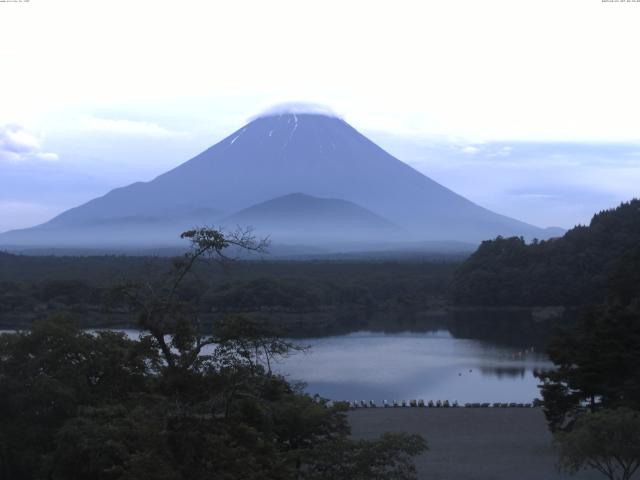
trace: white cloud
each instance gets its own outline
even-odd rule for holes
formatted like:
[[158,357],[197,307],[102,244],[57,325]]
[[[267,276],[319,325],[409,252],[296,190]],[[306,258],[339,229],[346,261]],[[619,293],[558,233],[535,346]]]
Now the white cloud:
[[249,120],[273,116],[277,116],[285,114],[316,114],[333,117],[340,117],[331,107],[322,104],[307,102],[281,102],[263,109],[259,114],[249,118]]
[[39,138],[28,132],[22,126],[15,124],[0,126],[0,161],[11,162],[18,162],[28,160],[53,161],[59,160],[56,153],[42,151],[41,142]]
[[140,136],[152,138],[162,138],[183,137],[190,135],[186,132],[175,131],[167,129],[155,123],[146,121],[136,121],[124,119],[112,119],[102,118],[90,115],[81,115],[78,122],[77,128],[80,130],[95,133]]
[[40,148],[40,143],[39,139],[23,130],[19,125],[12,124],[4,126],[0,132],[0,141],[3,149],[17,153],[24,153],[36,151]]
[[478,153],[480,149],[478,147],[472,146],[468,145],[470,146],[466,146],[461,149],[461,152],[467,154],[474,154]]

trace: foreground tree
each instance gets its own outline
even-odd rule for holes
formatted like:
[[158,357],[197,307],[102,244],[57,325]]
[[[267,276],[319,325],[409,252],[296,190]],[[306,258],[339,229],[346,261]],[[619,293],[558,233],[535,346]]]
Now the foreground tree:
[[583,415],[579,418],[571,431],[556,433],[556,441],[560,450],[560,460],[559,465],[561,469],[574,474],[586,468],[591,468],[595,469],[611,480],[630,480],[640,466],[640,412],[624,408],[613,410],[606,409],[595,413]]
[[174,259],[172,270],[163,276],[143,282],[132,283],[119,286],[116,290],[128,300],[137,314],[138,325],[148,336],[148,340],[160,350],[166,368],[170,370],[187,371],[195,366],[203,349],[216,341],[210,336],[204,335],[197,315],[190,303],[181,299],[179,294],[185,280],[200,260],[213,260],[225,266],[233,259],[225,252],[230,248],[238,252],[264,253],[269,243],[268,239],[257,239],[250,229],[240,229],[229,234],[210,228],[198,228],[181,233],[181,238],[190,241],[190,249],[181,257]]
[[570,429],[575,419],[586,410],[596,411],[602,408],[627,407],[640,410],[640,340],[640,249],[629,254],[622,259],[616,273],[610,280],[610,287],[607,302],[590,308],[578,321],[575,327],[559,332],[552,340],[548,348],[550,359],[555,363],[555,369],[537,374],[543,382],[541,388],[546,416],[551,430]]
[[560,449],[560,467],[572,474],[586,468],[593,468],[612,480],[629,480],[640,466],[640,352],[640,253],[640,249],[634,249],[621,259],[615,273],[609,281],[609,289],[606,302],[592,307],[584,313],[575,326],[557,334],[547,350],[556,369],[538,373],[543,382],[541,389],[544,401],[543,407],[549,425]]
[[150,388],[149,379],[152,374],[149,366],[155,362],[155,353],[143,343],[131,341],[122,334],[110,332],[91,334],[79,330],[74,323],[60,316],[47,322],[34,325],[31,331],[0,335],[0,479],[27,479],[46,478],[50,467],[50,457],[55,448],[58,432],[71,420],[77,417],[84,406],[117,405],[127,402],[133,392],[138,395],[146,395]]
[[174,264],[174,269],[163,279],[119,288],[137,312],[143,333],[137,341],[115,332],[92,333],[82,331],[64,317],[34,326],[30,332],[0,335],[0,478],[15,480],[208,480],[212,478],[231,480],[385,478],[391,480],[412,480],[416,476],[410,460],[426,448],[423,439],[413,436],[393,436],[374,441],[350,440],[345,405],[311,397],[270,370],[273,359],[295,352],[296,346],[282,339],[267,322],[238,316],[228,318],[207,335],[187,301],[179,295],[181,284],[200,259],[209,256],[227,262],[224,250],[231,247],[259,250],[265,245],[244,234],[229,237],[215,230],[201,229],[183,233],[192,243],[192,250]]
[[341,438],[331,443],[322,444],[317,450],[313,452],[311,461],[301,477],[306,480],[385,480],[389,479],[404,480],[411,480],[416,478],[416,469],[412,458],[427,450],[427,445],[423,438],[418,435],[386,433],[379,440],[369,441],[362,440],[356,441]]
[[556,369],[540,373],[539,377],[543,380],[542,391],[545,413],[552,430],[570,428],[573,421],[586,409],[593,411],[602,408],[612,408],[623,406],[640,409],[640,348],[640,315],[634,311],[608,306],[593,308],[582,318],[576,328],[564,332],[553,340],[548,350],[551,359],[556,365]]

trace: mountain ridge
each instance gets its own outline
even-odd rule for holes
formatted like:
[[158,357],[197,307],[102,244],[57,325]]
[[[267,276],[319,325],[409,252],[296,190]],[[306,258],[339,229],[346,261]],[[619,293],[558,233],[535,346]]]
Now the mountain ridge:
[[[353,203],[398,225],[405,233],[407,241],[454,241],[476,242],[499,235],[546,238],[553,235],[542,229],[496,213],[477,205],[438,183],[397,159],[363,135],[341,118],[315,113],[283,113],[258,117],[193,158],[147,182],[139,182],[115,189],[103,196],[66,211],[42,225],[0,236],[0,245],[10,239],[33,243],[44,229],[61,237],[65,230],[84,229],[83,236],[90,240],[89,223],[102,222],[103,226],[115,217],[178,217],[197,209],[209,209],[221,212],[210,223],[230,216],[248,207],[296,192],[323,199],[338,199]],[[112,233],[126,242],[125,231]],[[105,228],[101,231],[95,240],[104,241]]]

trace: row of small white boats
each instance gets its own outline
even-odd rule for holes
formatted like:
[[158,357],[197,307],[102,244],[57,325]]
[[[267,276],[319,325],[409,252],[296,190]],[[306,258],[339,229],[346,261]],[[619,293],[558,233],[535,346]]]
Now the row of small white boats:
[[[530,403],[501,402],[487,403],[468,403],[460,404],[456,401],[450,402],[447,400],[442,401],[438,400],[434,401],[430,400],[426,402],[421,399],[418,400],[414,399],[409,401],[403,400],[393,400],[390,404],[387,400],[383,400],[382,407],[389,408],[417,407],[424,408],[532,408],[541,406],[541,402],[537,399]],[[356,401],[349,401],[350,408],[375,408],[379,405],[373,400],[366,401],[364,400]]]

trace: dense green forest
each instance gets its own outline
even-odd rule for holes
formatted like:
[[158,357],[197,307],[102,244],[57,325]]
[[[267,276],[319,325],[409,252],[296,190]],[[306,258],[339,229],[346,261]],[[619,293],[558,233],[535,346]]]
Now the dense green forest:
[[640,244],[640,200],[635,199],[614,209],[603,211],[595,215],[588,226],[578,226],[570,230],[562,237],[528,244],[521,237],[502,238],[486,241],[457,269],[451,287],[451,298],[455,305],[514,306],[528,306],[551,305],[580,306],[604,300],[608,281],[614,271],[625,262],[625,255]]
[[[182,300],[191,302],[207,323],[228,313],[255,313],[268,316],[290,325],[293,335],[313,334],[338,328],[344,322],[365,320],[373,316],[439,308],[446,302],[447,290],[455,264],[451,262],[402,260],[394,261],[257,261],[238,261],[225,265],[204,262],[195,266],[191,277],[185,280],[177,293]],[[86,326],[130,326],[134,319],[122,298],[115,294],[114,286],[125,283],[162,278],[172,267],[172,259],[161,257],[100,256],[96,257],[35,257],[0,253],[0,327],[26,326],[37,320],[62,312],[72,313]]]

